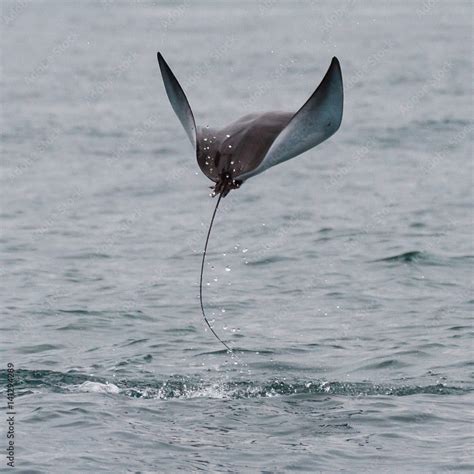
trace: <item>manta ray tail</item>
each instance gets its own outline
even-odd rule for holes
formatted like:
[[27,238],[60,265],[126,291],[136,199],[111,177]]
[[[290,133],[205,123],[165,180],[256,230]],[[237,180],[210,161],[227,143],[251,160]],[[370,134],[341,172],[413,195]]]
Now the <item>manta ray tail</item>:
[[233,353],[232,349],[220,338],[211,325],[209,321],[206,316],[203,303],[203,293],[202,289],[203,285],[203,274],[209,239],[218,207],[222,198],[225,193],[220,193],[216,205],[213,212],[208,231],[205,243],[202,259],[200,275],[200,304],[203,317],[207,325],[215,337],[224,345],[228,352]]

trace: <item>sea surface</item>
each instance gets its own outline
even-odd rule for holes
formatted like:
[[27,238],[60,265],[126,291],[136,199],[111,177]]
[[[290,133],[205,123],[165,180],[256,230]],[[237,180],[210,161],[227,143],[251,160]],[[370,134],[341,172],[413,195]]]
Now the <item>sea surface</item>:
[[[178,2],[130,1],[63,2],[18,0],[1,2],[1,299],[2,303],[0,372],[2,407],[6,408],[7,363],[15,366],[15,466],[24,473],[147,472],[233,472],[238,473],[331,472],[474,472],[473,334],[472,1],[333,1]],[[235,350],[230,355],[206,328],[199,310],[199,269],[206,231],[216,200],[209,197],[211,183],[198,169],[194,153],[166,97],[155,57],[160,50],[184,87],[199,125],[221,126],[253,111],[298,109],[318,85],[334,55],[340,59],[345,85],[345,109],[341,129],[323,145],[249,180],[222,201],[211,237],[203,298],[215,329]],[[7,419],[1,411],[1,469],[6,471]]]

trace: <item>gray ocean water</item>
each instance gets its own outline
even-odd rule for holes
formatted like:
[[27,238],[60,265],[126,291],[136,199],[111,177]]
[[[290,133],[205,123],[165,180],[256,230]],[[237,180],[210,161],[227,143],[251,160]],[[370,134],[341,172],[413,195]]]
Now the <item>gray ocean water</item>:
[[[1,256],[1,382],[4,407],[9,361],[16,369],[15,460],[18,472],[411,472],[474,471],[472,295],[472,2],[453,1],[359,2],[353,1],[259,2],[36,2],[19,0],[1,2]],[[345,109],[341,129],[323,145],[251,179],[223,200],[211,239],[203,296],[216,330],[236,351],[231,357],[206,329],[199,311],[199,268],[205,235],[215,201],[209,197],[211,183],[199,171],[190,145],[167,100],[156,61],[156,51],[162,52],[184,87],[199,125],[221,126],[251,111],[298,109],[318,85],[334,55],[341,61],[345,86]],[[7,424],[2,413],[1,469],[7,469],[5,456]]]

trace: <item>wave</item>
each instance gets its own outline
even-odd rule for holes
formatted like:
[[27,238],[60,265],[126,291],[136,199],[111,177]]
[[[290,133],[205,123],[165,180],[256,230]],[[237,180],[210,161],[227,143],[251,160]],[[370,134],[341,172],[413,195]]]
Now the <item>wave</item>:
[[422,251],[410,251],[404,253],[375,260],[372,262],[395,262],[410,263],[414,262],[421,263],[435,263],[435,259],[432,255]]
[[[127,380],[115,380],[111,382],[104,378],[87,375],[76,371],[70,371],[65,373],[45,370],[19,370],[15,373],[18,396],[34,393],[39,390],[48,390],[55,393],[88,392],[126,396],[134,398],[157,399],[165,400],[172,399],[213,398],[233,399],[274,397],[279,396],[316,395],[320,394],[342,396],[374,396],[379,395],[399,397],[421,394],[442,395],[449,395],[471,393],[473,388],[449,385],[442,383],[427,385],[399,385],[379,384],[368,382],[355,382],[351,383],[334,381],[308,380],[283,381],[277,379],[259,382],[250,380],[238,381],[204,381],[198,378],[188,377],[170,377],[166,380],[149,380],[145,381]],[[5,388],[7,380],[7,371],[3,369],[0,373],[0,380]]]
[[374,260],[372,262],[406,263],[410,263],[422,265],[435,266],[451,266],[453,263],[458,264],[463,263],[470,264],[473,257],[472,255],[466,255],[442,256],[424,251],[415,250]]

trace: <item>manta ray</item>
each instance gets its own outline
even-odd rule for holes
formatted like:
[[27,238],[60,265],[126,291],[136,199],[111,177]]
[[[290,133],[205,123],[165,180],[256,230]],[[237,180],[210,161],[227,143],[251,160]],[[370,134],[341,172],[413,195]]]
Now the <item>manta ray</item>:
[[197,127],[191,107],[181,86],[162,55],[158,51],[157,56],[166,92],[172,107],[183,127],[195,151],[198,164],[202,172],[214,183],[212,196],[219,196],[212,216],[207,235],[201,263],[200,286],[200,302],[202,314],[207,325],[216,338],[232,353],[232,349],[216,333],[207,318],[204,310],[202,294],[203,273],[209,238],[216,213],[220,202],[231,190],[240,188],[245,181],[276,165],[295,157],[316,146],[332,136],[340,128],[343,112],[343,86],[341,68],[337,58],[333,57],[330,65],[320,84],[301,108],[295,112],[274,111],[248,114],[222,128]]

